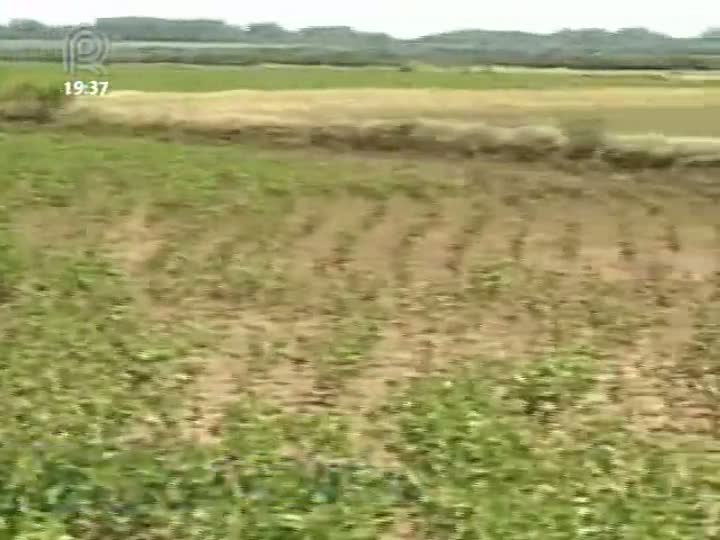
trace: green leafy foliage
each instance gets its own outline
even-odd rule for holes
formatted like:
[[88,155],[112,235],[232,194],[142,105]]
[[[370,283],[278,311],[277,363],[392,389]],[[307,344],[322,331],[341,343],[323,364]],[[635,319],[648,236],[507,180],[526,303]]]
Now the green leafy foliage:
[[594,376],[597,371],[596,360],[588,350],[581,350],[559,351],[547,357],[531,361],[525,370],[513,376],[513,384],[509,386],[510,395],[522,402],[524,412],[530,416],[539,415],[546,418],[562,408],[574,405],[592,388],[595,381]]
[[57,112],[69,98],[65,94],[63,83],[48,82],[40,83],[31,81],[17,81],[0,85],[0,119],[47,121],[51,119],[53,114]]
[[[616,224],[625,207],[647,216],[648,201],[668,206],[680,238],[715,230],[714,184],[664,172],[652,177],[592,176],[592,197],[586,197],[574,173],[483,163],[488,185],[458,180],[459,164],[271,151],[247,146],[192,145],[123,137],[95,138],[47,131],[0,137],[0,439],[0,540],[372,539],[404,536],[460,540],[589,539],[682,540],[717,536],[719,479],[714,426],[690,435],[681,423],[647,430],[630,387],[618,366],[667,392],[663,405],[689,424],[681,398],[697,401],[687,410],[711,419],[717,397],[718,275],[691,280],[656,271],[649,291],[644,265],[630,279],[574,268],[552,243],[570,232],[584,242],[578,261],[618,261],[612,235],[628,234]],[[635,361],[639,349],[664,353],[669,325],[659,320],[681,305],[694,309],[671,374]],[[594,239],[586,227],[562,228],[585,215],[555,217],[569,202],[582,206],[601,228]],[[507,217],[525,216],[523,257],[501,259],[517,234]],[[466,255],[454,273],[444,263],[459,237]],[[334,256],[346,262],[317,277],[312,263]],[[663,233],[670,212],[643,222]],[[331,398],[318,406],[316,389],[331,386]],[[645,249],[650,241],[638,227],[636,245]],[[698,247],[686,240],[682,255]],[[658,307],[659,293],[671,300]]]
[[[420,485],[419,510],[426,525],[425,533],[431,537],[464,539],[493,538],[529,539],[538,537],[560,539],[605,538],[690,538],[704,535],[704,525],[711,517],[707,496],[717,480],[716,475],[706,476],[703,459],[667,455],[663,449],[626,432],[620,422],[601,423],[570,436],[555,440],[527,417],[519,415],[497,386],[471,370],[450,378],[440,377],[420,382],[394,407],[401,427],[396,448]],[[524,391],[557,402],[561,387],[575,392],[586,385],[582,377],[576,382],[579,361],[588,361],[580,355],[570,359],[560,358],[537,370],[543,378],[532,391],[525,386]]]

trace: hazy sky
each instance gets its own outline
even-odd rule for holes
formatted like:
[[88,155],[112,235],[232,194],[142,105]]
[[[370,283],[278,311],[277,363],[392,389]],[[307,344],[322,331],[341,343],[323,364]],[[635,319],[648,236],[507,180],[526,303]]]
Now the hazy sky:
[[429,33],[466,28],[550,32],[564,28],[598,27],[613,30],[624,27],[641,26],[677,36],[697,35],[709,26],[720,26],[720,0],[688,0],[663,3],[657,0],[611,0],[588,2],[573,0],[502,0],[498,1],[458,0],[364,0],[353,2],[330,0],[251,0],[247,1],[225,0],[123,0],[111,2],[95,0],[0,0],[0,22],[6,23],[10,18],[31,18],[50,24],[74,24],[93,21],[97,17],[128,16],[150,16],[172,18],[216,18],[235,24],[272,21],[291,29],[308,26],[347,25],[360,30],[387,32],[398,37],[414,37]]

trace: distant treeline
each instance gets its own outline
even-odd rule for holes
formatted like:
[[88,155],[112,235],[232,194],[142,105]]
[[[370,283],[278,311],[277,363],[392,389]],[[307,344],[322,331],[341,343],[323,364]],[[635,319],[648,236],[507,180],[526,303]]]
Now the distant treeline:
[[[467,30],[430,35],[405,41],[380,33],[359,32],[349,27],[313,27],[291,32],[274,23],[260,23],[234,27],[218,20],[171,20],[137,17],[97,19],[92,25],[115,42],[147,42],[114,48],[110,61],[119,62],[171,62],[201,64],[226,64],[247,65],[259,63],[328,64],[355,66],[370,65],[392,65],[408,68],[414,62],[448,65],[502,64],[547,67],[557,66],[593,69],[720,69],[720,29],[714,27],[696,38],[675,38],[642,28],[630,28],[614,32],[599,29],[565,30],[551,34],[537,34],[522,32]],[[33,20],[13,20],[6,26],[0,26],[0,40],[25,40],[60,42],[74,27],[52,27]],[[0,43],[0,58],[15,60],[57,60],[61,56],[60,47],[3,47]],[[192,46],[203,43],[218,43],[212,46]],[[229,44],[248,44],[247,48]]]

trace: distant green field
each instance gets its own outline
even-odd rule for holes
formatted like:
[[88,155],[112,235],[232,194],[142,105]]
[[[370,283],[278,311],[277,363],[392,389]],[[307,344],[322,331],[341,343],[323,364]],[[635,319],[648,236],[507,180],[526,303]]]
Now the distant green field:
[[[671,87],[720,88],[720,80],[691,80],[663,76],[656,74],[619,76],[615,75],[569,73],[480,71],[471,73],[459,70],[402,72],[398,70],[375,68],[330,69],[325,67],[266,67],[208,68],[193,66],[158,64],[127,64],[110,66],[104,80],[108,80],[112,90],[211,92],[236,89],[277,90],[292,89],[359,88],[432,88],[477,90],[492,89],[557,89],[619,87]],[[5,80],[17,79],[41,82],[56,81],[60,84],[67,78],[61,64],[29,63],[0,63],[0,84]],[[82,78],[88,80],[100,78],[89,72]]]

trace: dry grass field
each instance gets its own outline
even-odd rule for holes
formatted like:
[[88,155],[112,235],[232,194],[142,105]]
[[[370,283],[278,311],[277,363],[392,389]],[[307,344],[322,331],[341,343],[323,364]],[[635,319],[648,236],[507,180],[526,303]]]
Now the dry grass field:
[[[410,151],[448,156],[500,155],[519,160],[594,159],[625,168],[666,168],[676,165],[715,166],[720,164],[720,139],[711,136],[716,125],[711,119],[720,94],[697,88],[655,89],[609,88],[602,89],[562,90],[365,90],[259,91],[246,90],[211,93],[179,93],[115,92],[108,96],[77,98],[63,108],[58,119],[63,126],[97,131],[154,133],[166,138],[196,137],[218,141],[261,142],[284,146],[363,150]],[[626,134],[616,124],[619,119],[635,127]],[[19,109],[19,116],[26,115],[26,105]],[[16,113],[6,108],[5,116]]]
[[0,138],[2,206],[0,236],[0,408],[0,538],[149,539],[535,539],[713,539],[720,529],[720,371],[720,185],[713,171],[618,172],[609,169],[476,159],[439,160],[427,158],[165,142],[126,137],[92,137],[69,133],[17,133]]
[[635,133],[657,132],[669,135],[718,136],[717,127],[709,118],[720,109],[720,92],[710,88],[615,88],[525,90],[521,89],[486,90],[398,89],[365,89],[281,90],[275,91],[237,90],[209,93],[116,91],[103,98],[84,98],[74,105],[77,112],[91,112],[133,122],[183,122],[229,126],[251,122],[304,123],[362,122],[382,120],[436,120],[463,123],[485,122],[502,126],[557,124],[560,120],[591,116],[606,120],[608,130]]

